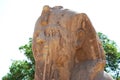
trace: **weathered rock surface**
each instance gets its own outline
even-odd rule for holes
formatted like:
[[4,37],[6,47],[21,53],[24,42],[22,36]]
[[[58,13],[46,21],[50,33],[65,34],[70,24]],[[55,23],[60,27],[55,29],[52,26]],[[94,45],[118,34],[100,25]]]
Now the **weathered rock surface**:
[[78,13],[71,11],[67,9],[64,9],[60,6],[56,6],[52,8],[51,8],[48,6],[44,6],[43,9],[41,16],[38,19],[36,23],[33,38],[33,43],[32,47],[34,55],[35,61],[35,80],[111,80],[113,79],[108,76],[104,75],[105,73],[104,72],[105,60],[105,56],[104,51],[95,30],[92,25],[89,19],[86,14],[82,13]]

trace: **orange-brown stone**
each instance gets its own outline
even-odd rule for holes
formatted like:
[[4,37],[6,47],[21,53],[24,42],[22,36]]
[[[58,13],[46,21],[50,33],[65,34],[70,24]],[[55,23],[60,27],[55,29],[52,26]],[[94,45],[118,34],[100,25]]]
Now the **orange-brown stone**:
[[71,11],[67,9],[64,9],[60,6],[56,6],[52,8],[48,6],[44,6],[43,9],[41,16],[38,19],[35,26],[34,34],[33,39],[33,43],[32,47],[35,60],[35,80],[112,80],[112,78],[106,76],[107,73],[104,73],[105,60],[105,56],[103,48],[99,39],[94,28],[93,27],[89,19],[85,13],[78,13]]

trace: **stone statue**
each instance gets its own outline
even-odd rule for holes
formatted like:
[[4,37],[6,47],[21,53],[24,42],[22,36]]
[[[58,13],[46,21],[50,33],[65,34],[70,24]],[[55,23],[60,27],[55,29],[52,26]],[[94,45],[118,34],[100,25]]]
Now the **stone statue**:
[[94,28],[93,27],[89,19],[86,14],[82,13],[79,14],[79,13],[74,12],[67,9],[63,9],[63,7],[61,6],[56,6],[52,8],[48,6],[44,6],[43,9],[41,16],[38,19],[36,23],[33,38],[33,42],[32,47],[35,60],[35,80],[113,80],[112,78],[107,75],[108,74],[104,72],[105,60],[105,56],[103,48],[99,39]]

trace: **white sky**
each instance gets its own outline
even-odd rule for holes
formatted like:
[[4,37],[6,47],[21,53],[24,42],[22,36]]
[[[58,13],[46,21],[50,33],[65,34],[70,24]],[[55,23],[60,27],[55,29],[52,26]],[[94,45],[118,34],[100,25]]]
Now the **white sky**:
[[80,12],[82,12],[86,13],[89,17],[93,25],[97,32],[101,32],[107,35],[108,37],[116,42],[119,47],[120,45],[120,29],[119,31],[120,23],[120,1],[118,0],[75,0],[77,1],[73,0],[0,0],[0,56],[0,78],[5,75],[8,71],[11,64],[12,60],[21,60],[26,58],[23,55],[18,49],[20,46],[26,44],[28,41],[29,37],[32,37],[33,32],[35,23],[37,19],[40,15],[42,10],[42,7],[45,5],[49,5],[52,7],[56,5],[61,5],[65,8],[67,8],[74,11],[82,13]]

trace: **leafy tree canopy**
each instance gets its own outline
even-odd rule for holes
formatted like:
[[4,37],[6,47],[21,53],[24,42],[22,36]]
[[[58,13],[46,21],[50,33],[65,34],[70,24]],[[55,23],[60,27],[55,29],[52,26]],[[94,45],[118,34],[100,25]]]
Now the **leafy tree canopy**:
[[32,38],[30,38],[28,43],[20,47],[19,48],[20,51],[24,52],[24,54],[27,58],[28,60],[19,61],[21,60],[17,61],[18,60],[14,61],[13,62],[9,69],[10,71],[11,72],[7,73],[8,74],[1,79],[4,80],[33,80],[34,78],[34,69],[35,65],[34,67],[35,63],[33,56],[32,50],[31,46],[32,48]]
[[105,71],[115,73],[113,74],[117,77],[120,76],[119,74],[120,72],[119,73],[120,69],[119,67],[120,67],[119,65],[120,61],[120,52],[118,51],[116,43],[108,38],[107,36],[102,33],[99,32],[98,35],[102,43],[106,56],[106,64]]

